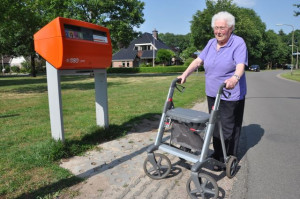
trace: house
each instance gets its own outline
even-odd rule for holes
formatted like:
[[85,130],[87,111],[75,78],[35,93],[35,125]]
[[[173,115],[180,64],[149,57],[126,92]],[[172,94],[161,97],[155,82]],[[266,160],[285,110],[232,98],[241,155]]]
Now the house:
[[20,68],[22,67],[22,63],[27,61],[25,59],[23,56],[18,56],[20,57],[13,57],[10,64],[12,66],[16,66]]
[[10,66],[10,65],[12,58],[8,56],[2,56],[1,59],[1,65],[2,67],[9,66]]
[[132,41],[128,47],[122,49],[118,52],[113,55],[112,60],[112,67],[139,67],[140,65],[141,64],[152,65],[153,61],[153,57],[155,59],[157,51],[160,49],[167,49],[172,50],[172,49],[161,41],[158,37],[158,31],[154,29],[152,32],[152,34],[148,33],[143,34],[138,38]]
[[16,66],[20,68],[22,67],[22,63],[26,61],[24,57],[22,56],[17,57],[7,56],[2,56],[1,61],[2,68],[3,67],[8,66],[13,67],[11,66]]

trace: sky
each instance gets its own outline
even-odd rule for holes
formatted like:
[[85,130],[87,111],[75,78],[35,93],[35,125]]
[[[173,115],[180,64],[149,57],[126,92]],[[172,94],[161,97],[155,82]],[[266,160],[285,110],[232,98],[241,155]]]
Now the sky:
[[[190,21],[192,20],[193,16],[198,10],[203,11],[206,7],[205,0],[141,0],[145,2],[144,15],[145,22],[137,29],[138,31],[151,33],[155,28],[160,33],[184,34],[190,33]],[[292,4],[300,4],[300,0],[233,0],[240,7],[253,9],[266,25],[266,30],[272,29],[277,33],[281,29],[287,34],[293,31],[293,27],[284,25],[282,26],[276,26],[276,24],[288,24],[294,26],[295,30],[300,28],[300,16],[296,17],[294,15],[294,11],[300,10]]]

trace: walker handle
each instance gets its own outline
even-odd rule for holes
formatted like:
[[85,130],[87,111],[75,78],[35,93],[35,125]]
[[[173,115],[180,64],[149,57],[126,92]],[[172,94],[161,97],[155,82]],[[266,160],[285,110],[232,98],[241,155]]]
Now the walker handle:
[[224,84],[223,82],[219,88],[218,93],[218,94],[222,94],[223,92],[223,90],[226,86],[225,82]]
[[177,83],[180,83],[181,82],[181,78],[176,78],[172,81],[171,86],[174,87],[175,87]]
[[226,87],[226,83],[222,83],[220,87],[219,88],[218,93],[219,95],[223,95],[224,97],[228,99],[229,98],[231,97],[231,92],[230,92],[226,90],[223,89]]

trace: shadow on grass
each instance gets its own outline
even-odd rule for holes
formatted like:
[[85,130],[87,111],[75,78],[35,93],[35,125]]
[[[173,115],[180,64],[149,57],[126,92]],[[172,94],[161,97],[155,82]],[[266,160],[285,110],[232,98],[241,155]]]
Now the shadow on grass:
[[[80,139],[76,140],[66,140],[65,143],[55,141],[51,140],[52,144],[47,147],[41,147],[41,150],[47,150],[40,153],[49,158],[51,158],[50,162],[54,163],[63,158],[69,158],[74,156],[79,155],[88,150],[102,143],[116,139],[125,136],[130,129],[138,122],[142,121],[144,119],[153,119],[157,114],[153,113],[149,113],[137,117],[132,119],[125,123],[121,125],[110,125],[108,129],[98,128],[92,130]],[[83,181],[84,179],[77,176],[73,176],[69,178],[62,179],[58,181],[40,188],[28,193],[24,193],[17,198],[21,199],[34,198],[42,198],[47,197],[56,193],[62,190],[73,186]],[[132,153],[119,158],[113,161],[108,165],[98,170],[91,175],[85,175],[84,178],[90,177],[105,170],[116,166],[134,157],[143,153],[147,150],[148,146],[146,146],[139,150]],[[95,171],[95,167],[93,170]],[[48,154],[53,153],[55,154]]]
[[[24,86],[19,88],[13,89],[12,88],[11,92],[16,93],[24,94],[31,93],[43,93],[47,92],[47,85],[35,85],[37,86],[27,85],[29,86]],[[61,87],[62,91],[70,89],[79,90],[91,90],[95,89],[95,86],[94,82],[85,83],[77,82],[75,84],[67,83],[69,84],[64,84],[64,82],[62,82]],[[107,83],[108,87],[111,87],[120,85],[124,85],[124,83],[110,82]],[[10,92],[8,91],[7,91],[5,92]]]
[[85,180],[75,176],[72,176],[72,177],[60,180],[60,181],[54,183],[43,187],[37,190],[27,194],[23,194],[20,196],[16,198],[20,199],[24,199],[41,198],[53,198],[51,197],[46,197],[48,196],[55,193],[59,191],[77,184]]
[[[35,77],[37,78],[33,77],[25,76],[27,77],[14,77],[4,78],[0,78],[1,84],[3,86],[18,86],[36,84],[47,84],[47,77],[45,76]],[[86,76],[63,76],[61,79],[62,82],[75,81],[85,80],[86,79],[92,78],[94,77]]]
[[20,116],[20,114],[10,114],[8,115],[0,115],[0,118],[6,118],[13,117]]
[[[47,80],[46,76],[41,76],[43,77],[37,78],[29,77],[5,78],[0,79],[1,86],[14,86],[19,87],[14,89],[9,90],[16,93],[42,93],[47,92]],[[71,75],[69,76],[62,76],[61,81],[61,90],[67,89],[86,90],[90,90],[95,88],[94,81],[86,83],[81,81],[92,79],[93,81],[94,77],[86,75],[77,75],[73,76]],[[119,78],[126,79],[134,77],[142,77],[163,76],[173,76],[177,74],[172,73],[142,74],[136,73],[138,74],[109,74],[109,78]],[[108,87],[111,87],[125,84],[123,80],[122,83],[114,82],[108,82]],[[73,81],[77,81],[74,84],[68,83]],[[37,84],[34,87],[33,84]],[[10,91],[5,91],[8,92]]]
[[[14,77],[10,76],[5,77],[7,78],[0,78],[1,86],[19,86],[35,84],[47,84],[47,77],[45,76],[36,77],[36,78],[28,76],[21,77],[19,76]],[[145,73],[141,74],[137,73],[136,74],[132,73],[124,74],[119,74],[115,73],[117,74],[107,74],[108,77],[113,78],[122,78],[126,79],[127,78],[137,77],[142,77],[163,76],[173,76],[177,74],[175,73],[156,73],[158,74],[148,73],[150,74]],[[67,75],[61,77],[61,81],[63,82],[78,81],[90,79],[94,79],[94,77],[93,76],[85,75]]]

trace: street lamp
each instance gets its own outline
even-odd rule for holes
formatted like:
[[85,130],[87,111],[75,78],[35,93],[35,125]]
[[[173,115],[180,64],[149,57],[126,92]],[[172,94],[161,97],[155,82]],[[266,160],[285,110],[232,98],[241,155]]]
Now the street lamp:
[[153,65],[152,65],[154,68],[155,64],[155,38],[153,35]]
[[283,26],[283,25],[292,27],[293,28],[292,35],[292,56],[291,61],[292,63],[291,62],[293,68],[293,53],[294,39],[294,29],[295,29],[293,25],[287,24],[275,24],[278,26]]
[[[297,53],[294,53],[292,54],[297,56],[296,61],[296,67],[298,70],[298,54],[299,56],[298,46],[295,45],[295,46],[297,49]],[[293,45],[288,45],[291,46]]]

